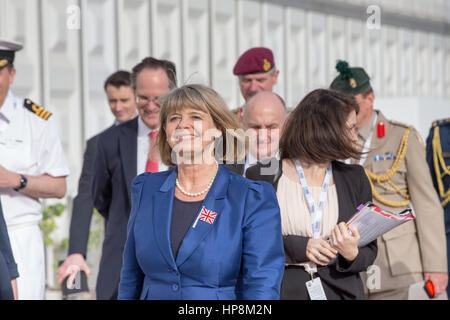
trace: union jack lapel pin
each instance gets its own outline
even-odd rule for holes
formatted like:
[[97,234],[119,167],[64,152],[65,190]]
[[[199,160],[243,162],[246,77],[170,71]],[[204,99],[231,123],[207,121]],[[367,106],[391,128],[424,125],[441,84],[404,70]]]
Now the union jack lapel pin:
[[193,228],[195,228],[199,220],[200,220],[212,225],[214,222],[217,215],[217,213],[207,209],[204,207],[202,207],[202,208],[194,223]]

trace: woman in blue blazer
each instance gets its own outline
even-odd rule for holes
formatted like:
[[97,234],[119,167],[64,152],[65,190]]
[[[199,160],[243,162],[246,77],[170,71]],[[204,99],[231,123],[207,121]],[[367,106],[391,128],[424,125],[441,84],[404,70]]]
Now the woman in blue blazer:
[[119,299],[278,299],[285,261],[281,231],[280,214],[276,195],[271,185],[265,182],[253,182],[231,172],[223,165],[218,165],[215,159],[220,158],[228,161],[239,153],[238,144],[242,141],[234,130],[239,127],[234,116],[217,93],[210,88],[200,85],[187,85],[169,92],[162,103],[160,114],[161,128],[158,134],[159,154],[163,162],[174,167],[168,171],[156,173],[144,173],[135,178],[132,185],[132,204],[119,287]]

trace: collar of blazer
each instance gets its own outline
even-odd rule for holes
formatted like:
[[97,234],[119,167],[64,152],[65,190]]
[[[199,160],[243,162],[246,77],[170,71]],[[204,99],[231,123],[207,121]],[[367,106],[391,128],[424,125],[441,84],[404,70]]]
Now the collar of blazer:
[[217,213],[214,223],[210,224],[202,221],[198,222],[195,229],[190,227],[183,240],[178,252],[176,262],[174,259],[170,245],[170,231],[175,185],[178,170],[175,168],[168,176],[159,189],[153,196],[153,216],[154,221],[153,226],[156,239],[161,252],[168,264],[175,269],[181,266],[192,254],[218,222],[223,209],[228,188],[230,172],[224,165],[220,165],[215,179],[202,205],[207,209]]
[[122,168],[129,198],[131,200],[131,187],[132,181],[137,174],[137,139],[138,121],[137,117],[122,124],[117,127],[122,132],[119,136],[119,141],[120,157],[122,165]]
[[276,191],[278,182],[282,174],[282,161],[275,158],[271,158],[262,162],[258,162],[256,165],[252,166],[247,169],[246,176],[248,179],[255,180],[264,181],[272,184]]

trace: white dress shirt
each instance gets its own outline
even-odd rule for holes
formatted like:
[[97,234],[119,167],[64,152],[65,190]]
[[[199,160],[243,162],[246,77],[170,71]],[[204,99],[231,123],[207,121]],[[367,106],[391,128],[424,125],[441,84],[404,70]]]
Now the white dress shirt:
[[245,158],[244,175],[245,177],[245,172],[246,172],[248,168],[256,164],[257,164],[258,161],[256,157],[253,156],[251,152],[248,152],[246,157]]

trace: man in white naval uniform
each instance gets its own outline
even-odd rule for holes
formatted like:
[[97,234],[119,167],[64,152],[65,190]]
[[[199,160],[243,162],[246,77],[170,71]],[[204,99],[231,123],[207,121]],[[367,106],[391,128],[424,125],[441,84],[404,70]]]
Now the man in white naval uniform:
[[0,40],[0,196],[14,257],[18,267],[19,275],[17,279],[18,299],[44,299],[45,287],[45,270],[44,247],[42,236],[39,226],[42,216],[42,209],[39,198],[63,198],[66,192],[66,177],[69,173],[68,167],[51,113],[33,103],[28,99],[20,99],[14,96],[10,87],[14,81],[15,71],[13,64],[15,52],[22,48],[21,44],[14,42]]

